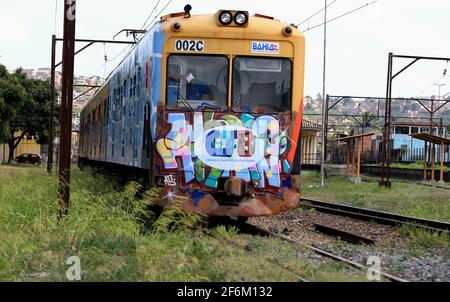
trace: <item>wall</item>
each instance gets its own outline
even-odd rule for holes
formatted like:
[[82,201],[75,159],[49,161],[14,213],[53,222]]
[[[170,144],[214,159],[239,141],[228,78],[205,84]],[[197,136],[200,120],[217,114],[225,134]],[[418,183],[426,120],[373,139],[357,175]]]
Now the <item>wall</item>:
[[[40,154],[41,152],[41,146],[33,139],[28,139],[25,137],[21,142],[17,148],[16,148],[14,153],[14,157],[16,157],[24,153],[35,153]],[[9,154],[9,148],[7,144],[0,144],[0,162],[3,163],[7,163]]]

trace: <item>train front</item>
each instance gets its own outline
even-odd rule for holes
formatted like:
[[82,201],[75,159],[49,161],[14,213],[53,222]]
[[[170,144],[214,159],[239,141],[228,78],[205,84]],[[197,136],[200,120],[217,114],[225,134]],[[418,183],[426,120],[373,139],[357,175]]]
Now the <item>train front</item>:
[[302,110],[304,63],[304,37],[296,28],[267,16],[256,15],[251,17],[245,11],[221,11],[214,15],[175,14],[164,17],[160,25],[164,38],[163,52],[161,58],[161,98],[165,100],[159,103],[156,124],[156,135],[153,162],[153,172],[159,185],[163,186],[165,191],[161,204],[165,206],[177,200],[183,201],[186,209],[200,212],[212,216],[226,216],[241,217],[273,215],[296,207],[300,200],[300,131],[302,119]]

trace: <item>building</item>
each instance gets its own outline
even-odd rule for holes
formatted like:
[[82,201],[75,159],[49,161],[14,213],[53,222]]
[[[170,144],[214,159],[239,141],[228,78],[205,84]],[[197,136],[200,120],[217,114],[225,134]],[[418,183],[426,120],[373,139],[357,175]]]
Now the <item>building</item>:
[[46,81],[49,81],[51,77],[51,69],[49,68],[38,68],[35,73],[35,77],[33,78]]
[[[423,160],[425,152],[424,151],[425,142],[424,141],[412,138],[410,135],[425,132],[430,133],[430,121],[392,121],[392,133],[391,137],[393,153],[392,155],[394,161],[402,162],[406,161],[410,162]],[[445,137],[449,135],[447,125],[443,124],[441,128],[436,126],[432,128],[432,134]],[[445,161],[449,161],[448,147],[445,153]]]
[[322,126],[316,123],[306,120],[302,120],[301,143],[301,152],[302,156],[301,157],[303,165],[316,165],[320,164],[320,146],[319,141],[320,143],[319,135],[322,129]]
[[34,69],[23,69],[22,72],[26,75],[27,79],[28,77],[29,79],[34,77]]

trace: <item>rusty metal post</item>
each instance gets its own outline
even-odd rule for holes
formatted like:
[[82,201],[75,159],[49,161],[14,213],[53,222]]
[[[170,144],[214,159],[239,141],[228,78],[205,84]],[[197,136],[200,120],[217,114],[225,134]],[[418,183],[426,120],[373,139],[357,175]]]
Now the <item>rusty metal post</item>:
[[[435,169],[436,151],[435,145],[436,144],[432,143],[431,160],[432,161],[431,166],[431,182],[435,182]],[[431,146],[431,143],[430,144]]]
[[54,131],[54,119],[55,97],[55,63],[56,41],[56,36],[52,34],[51,59],[51,70],[50,93],[49,116],[48,139],[48,149],[47,166],[47,170],[48,174],[52,174],[53,162],[53,151],[54,147],[53,143],[54,135],[53,137]]
[[424,157],[423,155],[424,161],[424,181],[427,181],[427,168],[428,170],[427,163],[427,143],[425,140],[424,145],[424,151],[423,153]]
[[352,141],[351,144],[351,163],[352,177],[355,177],[355,153],[354,155],[355,149],[354,151],[355,147],[355,140],[354,138],[350,140]]
[[362,149],[363,139],[362,137],[358,139],[357,146],[358,151],[357,160],[357,178],[360,178],[361,174],[361,159]]
[[432,134],[433,134],[433,130],[432,132],[433,126],[434,110],[434,102],[435,101],[431,100],[431,104],[430,119],[430,126],[429,133]]
[[320,175],[321,173],[320,183],[321,187],[324,187],[325,169],[325,161],[326,153],[325,155],[326,150],[325,139],[326,132],[325,127],[326,127],[325,122],[325,111],[329,108],[325,108],[326,80],[326,65],[327,59],[326,55],[327,43],[327,6],[328,8],[327,0],[325,0],[324,13],[324,33],[323,66],[323,90],[322,97],[323,101],[322,106],[322,128],[321,139],[322,147],[321,145]]
[[329,115],[329,95],[326,96],[325,113],[325,125],[324,129],[325,133],[324,138],[324,147],[325,151],[324,158],[324,162],[328,161],[327,160],[328,150],[328,133]]
[[60,197],[58,215],[58,220],[68,214],[70,194],[70,166],[71,144],[72,116],[73,88],[74,61],[75,49],[76,2],[77,0],[64,0],[64,26],[63,49],[63,67],[62,84],[61,105],[60,140],[59,182],[58,192]]
[[445,146],[443,142],[441,143],[440,152],[440,182],[443,183],[444,181],[444,162],[445,150]]
[[386,181],[385,186],[387,187],[391,187],[390,175],[391,153],[392,152],[391,147],[391,115],[392,93],[392,84],[393,78],[392,74],[393,64],[393,55],[391,52],[389,55],[389,70],[390,70],[389,74],[388,97],[387,99],[388,103],[387,127],[386,132],[387,130],[386,145],[387,152],[386,157]]
[[349,177],[350,175],[350,141],[347,141],[346,156],[346,176]]
[[388,60],[387,84],[386,90],[385,111],[383,135],[382,154],[382,164],[381,175],[380,186],[387,186],[387,177],[385,180],[385,176],[387,176],[387,170],[386,166],[388,159],[388,154],[389,150],[388,146],[388,142],[390,139],[390,131],[388,131],[390,126],[390,115],[389,111],[390,99],[390,95],[392,79],[392,53],[389,53]]

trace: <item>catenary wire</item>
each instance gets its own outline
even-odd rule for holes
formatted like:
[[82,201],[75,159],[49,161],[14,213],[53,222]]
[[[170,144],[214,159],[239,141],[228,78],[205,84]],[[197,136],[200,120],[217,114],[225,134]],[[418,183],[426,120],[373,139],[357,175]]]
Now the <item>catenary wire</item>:
[[[379,1],[380,0],[375,0],[373,1],[365,4],[361,6],[343,14],[331,19],[326,21],[326,23],[327,24],[344,17],[355,12],[360,10],[373,4]],[[303,31],[304,32],[306,32],[324,25],[325,23],[325,22],[324,22],[311,27],[310,27]]]

